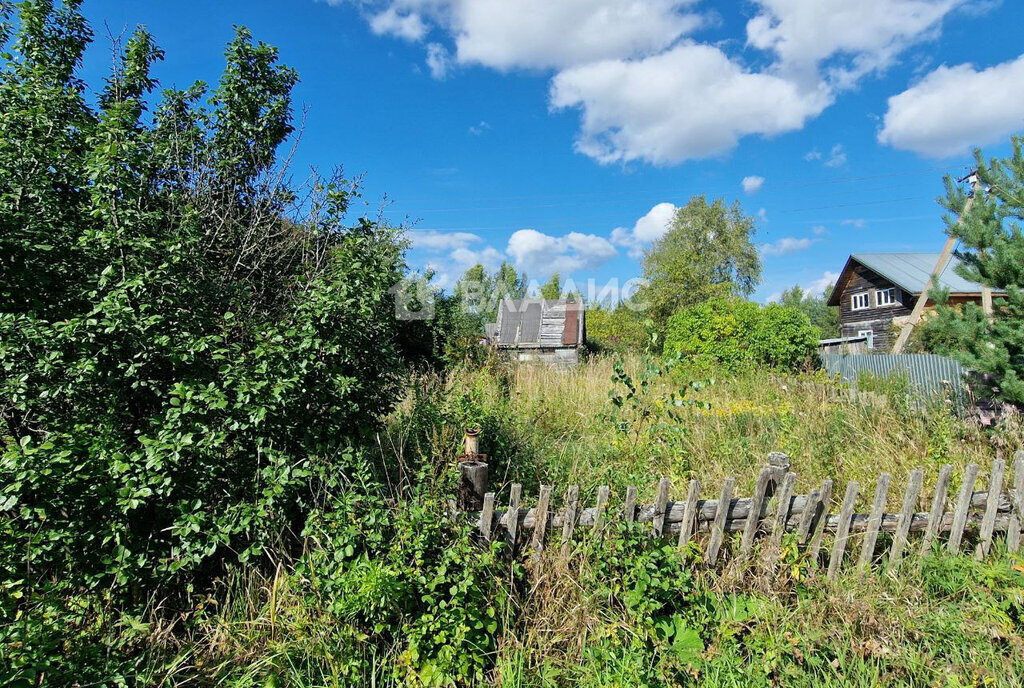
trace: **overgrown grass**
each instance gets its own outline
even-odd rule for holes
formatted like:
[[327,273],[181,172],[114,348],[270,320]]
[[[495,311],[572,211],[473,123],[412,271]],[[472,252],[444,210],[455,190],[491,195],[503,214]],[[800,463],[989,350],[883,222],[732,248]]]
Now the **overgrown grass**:
[[[728,476],[736,477],[738,490],[749,492],[770,450],[789,453],[800,485],[807,487],[828,477],[839,481],[854,480],[870,486],[881,472],[889,472],[898,486],[915,467],[925,469],[926,486],[932,484],[940,466],[948,462],[958,469],[973,461],[982,465],[982,478],[998,450],[1008,454],[1024,445],[1024,427],[1018,418],[1010,418],[994,433],[958,419],[938,403],[922,413],[908,402],[899,384],[853,401],[845,388],[820,373],[796,375],[769,370],[751,370],[720,377],[714,371],[689,369],[681,364],[670,370],[635,357],[623,362],[623,376],[616,374],[614,357],[598,357],[568,371],[537,366],[491,366],[482,370],[461,370],[448,377],[421,376],[392,420],[385,441],[385,454],[394,454],[390,447],[419,444],[418,451],[447,466],[458,452],[462,426],[477,425],[483,429],[482,450],[492,455],[491,484],[495,490],[518,480],[529,493],[541,481],[561,488],[574,483],[592,498],[598,486],[606,483],[619,492],[632,483],[648,498],[660,476],[669,476],[679,488],[692,476],[712,487]],[[610,401],[610,395],[625,393],[624,375],[637,391],[619,410]],[[675,406],[670,396],[684,390],[684,405]],[[700,390],[688,389],[691,382],[706,383]]]

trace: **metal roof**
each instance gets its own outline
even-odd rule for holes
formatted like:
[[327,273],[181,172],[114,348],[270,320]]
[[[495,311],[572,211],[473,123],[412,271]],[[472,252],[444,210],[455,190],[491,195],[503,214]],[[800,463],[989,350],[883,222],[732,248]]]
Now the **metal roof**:
[[522,299],[518,300],[504,299],[500,303],[496,327],[497,333],[496,339],[491,341],[501,347],[538,347],[559,348],[565,346],[578,346],[581,342],[582,317],[583,305],[576,302],[567,300]]
[[[930,276],[940,257],[940,253],[852,253],[851,258],[897,285],[906,291],[918,294],[924,291]],[[981,294],[982,286],[959,275],[956,269],[962,262],[954,255],[950,259],[942,273],[938,276],[937,286],[947,289],[952,293],[963,294]]]

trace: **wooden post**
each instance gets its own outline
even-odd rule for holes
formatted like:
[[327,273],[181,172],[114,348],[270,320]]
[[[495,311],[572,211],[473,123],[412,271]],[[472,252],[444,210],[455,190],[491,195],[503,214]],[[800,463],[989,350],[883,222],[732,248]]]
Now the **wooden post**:
[[636,516],[637,487],[633,486],[628,486],[626,492],[624,510],[624,518],[627,523],[634,523]]
[[872,561],[880,527],[883,518],[891,476],[887,473],[883,473],[879,478],[872,508],[869,514],[866,533],[862,544],[862,548],[858,564],[858,570],[863,571],[870,565]]
[[755,535],[762,517],[769,486],[774,480],[776,469],[770,465],[766,465],[761,471],[757,480],[750,506],[750,510],[745,523],[741,541],[740,554],[745,557],[750,553]]
[[984,559],[990,551],[1001,493],[1002,485],[1005,469],[1005,461],[1001,458],[996,458],[993,462],[989,483],[986,507],[980,529],[976,553],[976,559],[980,561]]
[[839,572],[845,552],[854,510],[855,503],[859,490],[859,484],[855,481],[849,481],[840,512],[827,573],[827,579],[834,582],[838,578]]
[[771,539],[773,550],[773,563],[779,552],[788,521],[792,498],[796,477],[795,473],[789,471],[784,478],[778,493],[778,501]]
[[697,502],[698,502],[701,485],[700,481],[695,479],[691,479],[689,484],[683,516],[683,520],[680,526],[678,545],[681,548],[685,546],[696,531]]
[[598,490],[595,519],[594,520],[593,532],[598,539],[602,534],[606,518],[606,513],[610,490],[608,485],[601,485]]
[[812,536],[807,551],[807,555],[810,562],[817,566],[819,554],[828,522],[830,513],[833,484],[832,479],[825,479],[822,484],[820,495],[820,503],[821,505],[820,514],[811,526]]
[[817,506],[820,500],[820,490],[814,487],[807,496],[805,507],[801,515],[797,530],[797,541],[799,546],[805,546],[808,542],[812,520],[817,510]]
[[923,471],[916,469],[911,472],[901,508],[898,525],[894,537],[889,562],[890,569],[898,568],[908,541],[908,536],[911,524],[923,483]]
[[1014,487],[1011,502],[1011,514],[1009,519],[1007,537],[1007,551],[1014,554],[1019,550],[1022,538],[1022,525],[1024,525],[1024,450],[1017,450],[1014,455]]
[[969,514],[974,487],[979,469],[979,465],[971,463],[964,471],[963,481],[956,505],[947,548],[949,553],[954,554],[959,553],[962,538]]
[[941,524],[947,492],[953,466],[947,464],[941,467],[938,476],[926,527],[921,546],[921,555],[927,555],[935,539],[938,535]]
[[518,483],[511,485],[510,494],[509,507],[506,516],[506,528],[508,535],[510,548],[514,553],[517,541],[518,526],[522,485]]
[[712,566],[716,563],[718,555],[724,540],[727,517],[730,509],[735,480],[731,477],[725,479],[717,505],[716,515],[712,525],[711,536],[708,547],[707,560]]
[[566,493],[562,535],[562,549],[561,551],[563,558],[567,557],[571,549],[571,543],[577,520],[577,508],[579,489],[578,485],[574,485],[569,487]]
[[488,464],[481,461],[464,461],[459,464],[460,476],[458,495],[458,508],[463,511],[478,511],[483,508],[484,496],[487,492],[488,476]]
[[535,521],[532,542],[534,565],[539,564],[544,545],[544,541],[549,517],[550,499],[552,488],[549,486],[541,485],[538,502],[535,513]]
[[479,529],[483,537],[486,541],[490,541],[492,534],[494,515],[495,496],[493,492],[487,492],[484,497],[480,518]]
[[652,527],[654,537],[662,537],[664,530],[664,525],[670,487],[670,479],[664,476],[659,482],[656,499]]

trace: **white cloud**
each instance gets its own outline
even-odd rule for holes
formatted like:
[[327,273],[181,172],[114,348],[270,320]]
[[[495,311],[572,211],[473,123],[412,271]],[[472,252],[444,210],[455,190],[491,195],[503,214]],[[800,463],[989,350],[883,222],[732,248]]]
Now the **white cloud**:
[[559,237],[548,235],[533,229],[521,229],[511,235],[506,251],[518,267],[530,273],[550,274],[556,272],[566,275],[581,270],[596,268],[617,254],[615,247],[606,238],[595,235],[573,232]]
[[442,45],[438,43],[431,43],[427,45],[427,53],[426,62],[432,77],[439,80],[445,79],[452,64],[451,56],[446,48]]
[[421,41],[428,32],[428,28],[419,14],[415,13],[401,14],[394,5],[383,11],[371,16],[369,20],[370,26],[373,32],[379,35],[388,34],[412,41]]
[[479,136],[481,135],[491,128],[488,122],[484,121],[480,121],[478,125],[471,125],[468,129],[468,133],[475,136]]
[[862,228],[866,226],[866,220],[859,218],[849,219],[842,220],[840,224],[843,226],[850,226],[856,228]]
[[936,36],[944,16],[967,0],[802,0],[757,0],[761,11],[747,23],[747,37],[749,45],[773,52],[778,58],[777,70],[799,79],[814,79],[823,67],[830,85],[840,89],[852,87],[861,76],[890,66],[898,54],[910,45]]
[[432,230],[410,230],[408,234],[414,248],[436,252],[468,247],[470,245],[483,240],[477,235],[465,232],[448,232]]
[[831,101],[831,95],[819,88],[802,89],[792,82],[770,74],[749,72],[716,47],[684,43],[656,56],[634,61],[608,60],[566,69],[553,78],[551,90],[552,109],[579,107],[582,113],[581,131],[576,142],[577,150],[603,163],[643,160],[655,164],[670,164],[717,155],[734,147],[742,136],[757,134],[769,136],[801,128],[807,119],[820,113]]
[[769,221],[767,212],[766,208],[762,207],[757,212],[757,216],[762,223],[766,223]]
[[819,225],[812,227],[812,232],[817,236],[822,236],[827,234],[827,228],[822,225]]
[[878,139],[880,143],[932,157],[943,157],[964,153],[972,147],[996,142],[1024,128],[1024,99],[1021,95],[1021,85],[1024,81],[1024,55],[1016,59],[978,71],[971,63],[952,67],[940,66],[911,88],[890,98]]
[[743,178],[741,184],[745,193],[750,194],[755,193],[761,189],[765,181],[765,178],[760,176],[748,176]]
[[703,45],[691,39],[697,29],[715,21],[715,9],[701,6],[696,0],[376,0],[326,0],[334,4],[354,3],[364,11],[374,31],[410,40],[426,41],[427,65],[434,78],[443,79],[458,65],[475,64],[499,70],[534,69],[554,71],[549,100],[553,110],[579,108],[582,118],[575,149],[602,163],[638,161],[668,165],[727,153],[746,135],[772,136],[799,129],[827,108],[841,91],[852,88],[862,76],[886,68],[909,46],[938,35],[944,16],[967,0],[753,0],[754,15],[746,25],[746,44],[767,53],[745,64],[731,41]]
[[492,247],[486,247],[481,250],[476,251],[466,248],[457,248],[450,253],[449,258],[464,270],[474,265],[481,264],[490,269],[494,269],[498,267],[505,258],[504,254],[500,251]]
[[760,245],[760,250],[761,254],[767,256],[780,256],[807,249],[818,240],[811,238],[805,238],[783,237],[774,242]]
[[646,214],[638,220],[631,229],[620,227],[613,230],[611,234],[611,243],[628,248],[630,257],[639,258],[646,247],[664,235],[667,231],[677,209],[675,205],[665,202],[656,205]]
[[828,159],[824,162],[825,166],[832,168],[844,166],[847,160],[847,155],[842,144],[836,144],[830,151]]

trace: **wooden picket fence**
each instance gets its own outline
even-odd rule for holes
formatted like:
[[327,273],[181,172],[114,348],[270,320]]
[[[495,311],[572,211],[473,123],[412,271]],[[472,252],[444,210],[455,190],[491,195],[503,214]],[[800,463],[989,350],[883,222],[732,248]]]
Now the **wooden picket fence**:
[[[911,471],[899,513],[885,513],[892,477],[882,472],[876,483],[869,514],[853,512],[862,487],[855,480],[847,483],[837,515],[832,514],[834,483],[830,478],[804,495],[795,494],[796,477],[785,454],[773,452],[760,473],[752,497],[734,497],[734,478],[725,479],[715,499],[701,499],[702,482],[690,479],[684,501],[671,501],[672,484],[668,478],[660,479],[654,504],[637,506],[637,488],[628,486],[621,509],[611,507],[609,486],[599,487],[594,506],[581,507],[578,486],[568,486],[561,509],[554,509],[551,486],[541,485],[536,505],[528,509],[521,504],[522,485],[512,484],[507,509],[497,509],[494,492],[481,494],[482,507],[471,515],[477,522],[479,535],[486,540],[501,538],[511,543],[515,553],[523,543],[538,558],[551,534],[560,532],[562,551],[567,554],[582,530],[597,538],[612,518],[648,525],[652,537],[675,537],[680,547],[706,535],[702,557],[711,566],[718,564],[730,533],[742,533],[737,552],[741,558],[751,555],[756,538],[767,538],[776,559],[786,533],[792,532],[810,562],[821,565],[827,552],[827,578],[835,581],[846,558],[848,542],[853,534],[863,534],[859,553],[849,558],[862,570],[880,562],[885,553],[879,545],[879,533],[891,533],[888,562],[891,569],[913,552],[926,553],[941,539],[950,553],[964,553],[965,542],[974,543],[974,554],[980,561],[991,553],[996,534],[1005,534],[1006,551],[1014,554],[1021,547],[1024,518],[1024,449],[1013,456],[1013,489],[1002,490],[1009,483],[1005,460],[997,457],[992,464],[987,490],[975,491],[980,466],[967,465],[950,512],[947,503],[952,466],[942,466],[931,494],[929,511],[917,511],[922,496],[924,473],[920,470]],[[823,547],[829,533],[832,537],[830,551]]]

